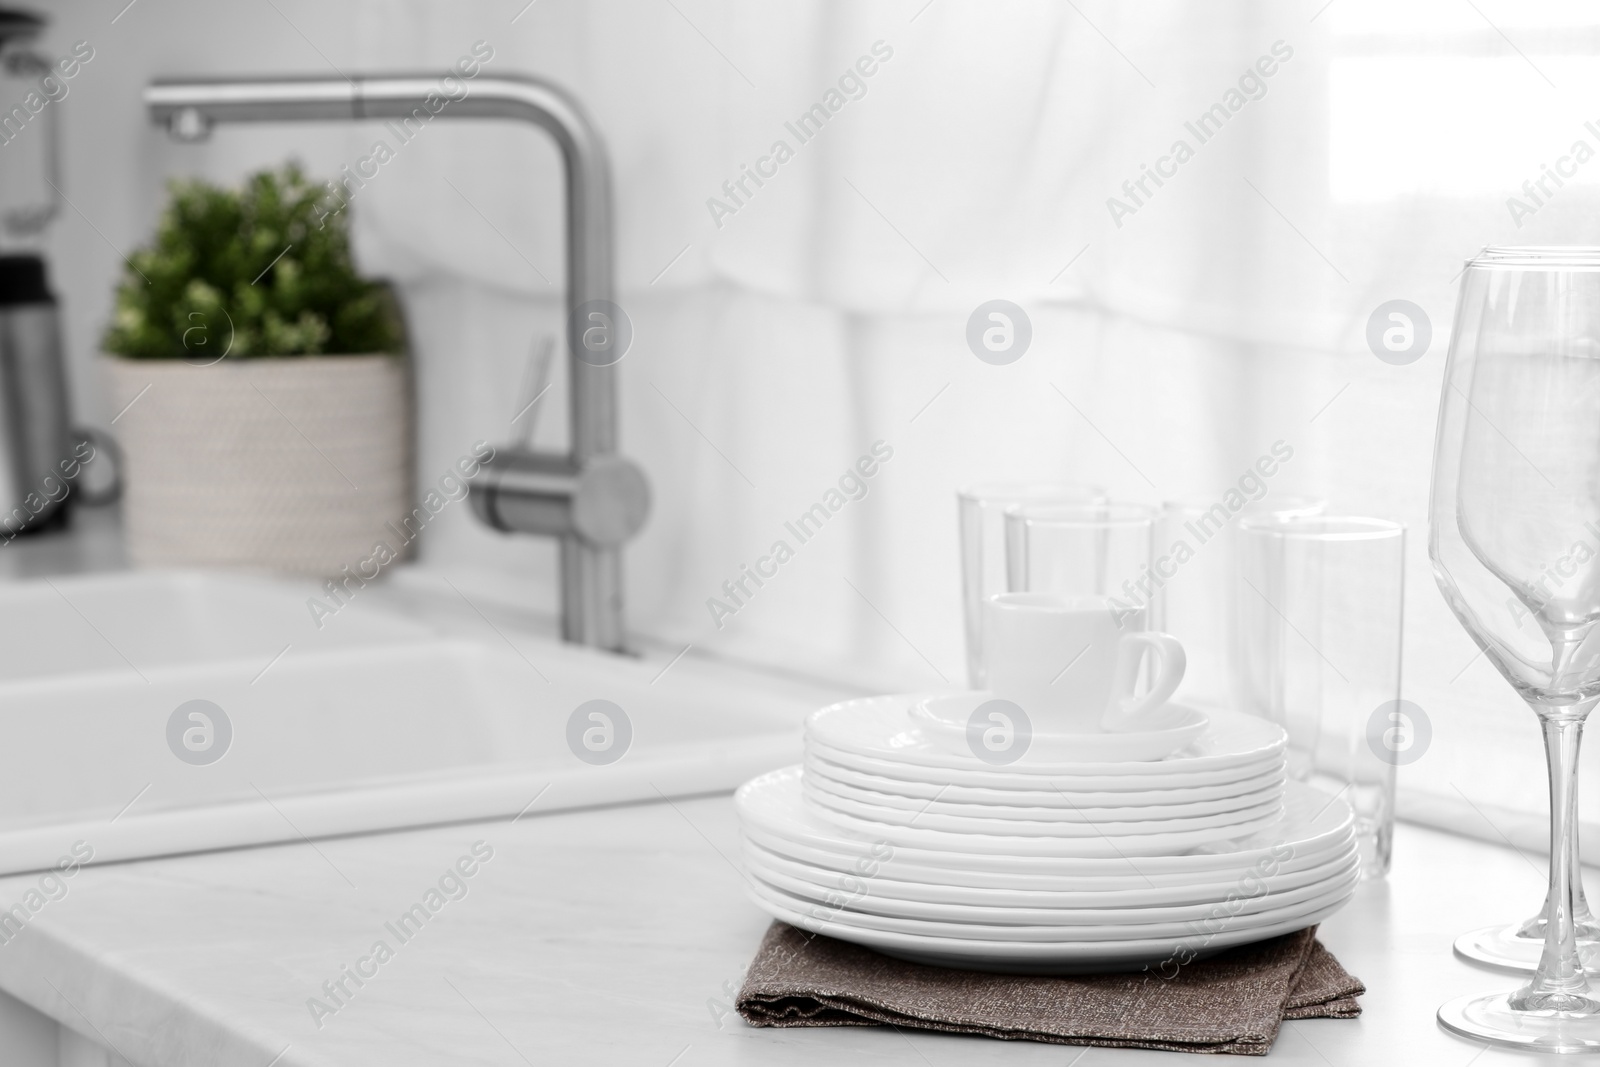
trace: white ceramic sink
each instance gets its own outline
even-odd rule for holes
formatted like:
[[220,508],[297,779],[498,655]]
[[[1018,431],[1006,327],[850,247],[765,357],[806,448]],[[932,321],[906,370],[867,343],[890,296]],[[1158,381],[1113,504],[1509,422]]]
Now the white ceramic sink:
[[[43,869],[78,847],[99,862],[371,831],[729,789],[754,774],[798,759],[800,719],[835,694],[699,661],[619,657],[564,645],[489,621],[493,612],[465,611],[459,594],[447,586],[432,612],[426,596],[405,601],[367,591],[318,629],[305,602],[317,587],[306,583],[191,573],[123,573],[0,585],[0,874]],[[178,707],[200,699],[222,709],[232,734],[220,759],[199,765],[222,747],[223,724],[183,714],[169,737],[169,723]],[[622,757],[606,764],[626,730],[606,706],[568,731],[575,708],[598,699],[621,707],[633,734]]]

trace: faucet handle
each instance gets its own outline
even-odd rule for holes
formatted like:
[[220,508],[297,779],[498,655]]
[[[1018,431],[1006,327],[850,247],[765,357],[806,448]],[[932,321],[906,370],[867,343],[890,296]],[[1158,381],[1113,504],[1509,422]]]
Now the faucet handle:
[[597,456],[579,464],[566,455],[515,448],[500,451],[484,463],[478,476],[471,481],[469,498],[478,517],[496,530],[558,537],[575,536],[596,547],[615,548],[632,539],[644,526],[652,506],[648,482],[641,468],[617,453]]

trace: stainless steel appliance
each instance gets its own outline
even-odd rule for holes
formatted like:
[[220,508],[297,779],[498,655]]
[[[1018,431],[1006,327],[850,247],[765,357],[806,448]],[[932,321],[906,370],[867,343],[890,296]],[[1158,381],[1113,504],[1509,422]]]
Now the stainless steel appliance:
[[34,255],[0,256],[0,505],[5,509],[0,518],[0,530],[5,536],[41,532],[61,525],[67,516],[66,500],[87,456],[74,457],[65,376],[62,361],[56,303],[48,289],[43,259]]
[[[0,157],[0,186],[8,190],[49,187],[47,192],[14,204],[8,194],[0,211],[0,541],[62,527],[75,503],[105,502],[116,497],[116,484],[95,494],[83,490],[84,467],[112,445],[97,434],[72,429],[56,301],[49,288],[46,264],[38,250],[44,230],[58,212],[62,197],[59,164],[59,109],[49,103],[63,95],[50,60],[26,48],[46,25],[42,17],[23,11],[0,10],[0,65],[8,101],[14,93],[25,103],[0,117],[6,155]],[[32,168],[38,175],[19,174]]]

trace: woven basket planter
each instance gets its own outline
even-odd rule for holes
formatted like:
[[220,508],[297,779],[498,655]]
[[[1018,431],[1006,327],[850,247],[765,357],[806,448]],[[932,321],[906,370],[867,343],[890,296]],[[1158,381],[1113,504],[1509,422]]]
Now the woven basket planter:
[[111,412],[120,412],[113,429],[125,452],[125,537],[130,560],[138,566],[203,565],[258,569],[328,577],[368,556],[374,542],[388,537],[383,525],[408,510],[411,450],[409,383],[405,360],[383,355],[229,359],[211,366],[194,366],[178,360],[105,359]]

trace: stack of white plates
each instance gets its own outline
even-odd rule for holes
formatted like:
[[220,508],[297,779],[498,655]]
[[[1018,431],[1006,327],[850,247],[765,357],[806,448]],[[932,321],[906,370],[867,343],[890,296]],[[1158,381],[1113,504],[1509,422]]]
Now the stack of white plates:
[[996,766],[948,752],[922,736],[906,713],[916,696],[856,700],[820,710],[807,722],[806,763],[750,781],[735,796],[744,831],[744,857],[757,903],[780,920],[909,959],[975,969],[1050,972],[1173,967],[1223,949],[1318,923],[1348,900],[1359,874],[1349,806],[1284,778],[1284,732],[1273,724],[1235,713],[1212,712],[1210,728],[1187,748],[1161,761],[1084,764],[1028,763]]

